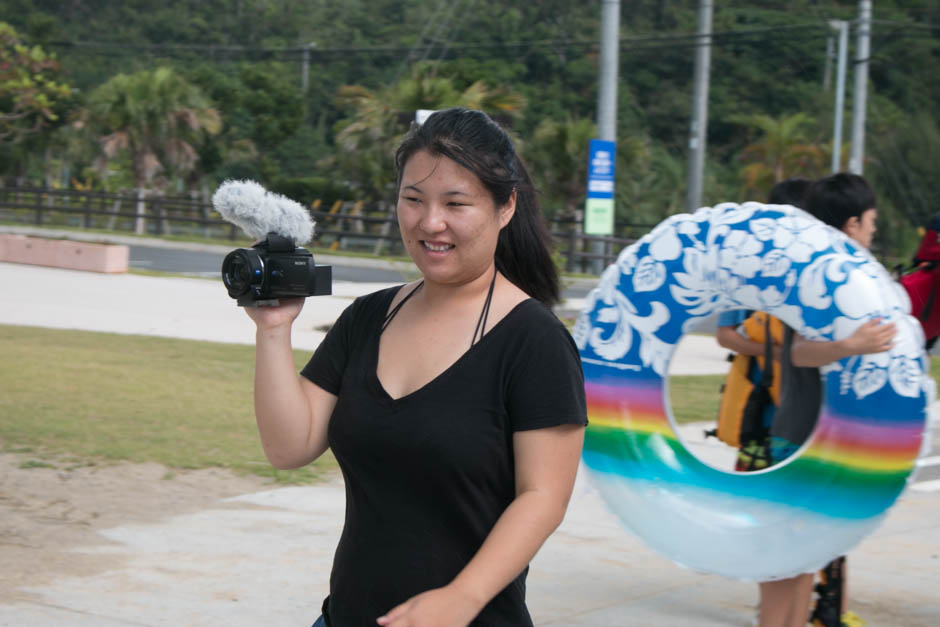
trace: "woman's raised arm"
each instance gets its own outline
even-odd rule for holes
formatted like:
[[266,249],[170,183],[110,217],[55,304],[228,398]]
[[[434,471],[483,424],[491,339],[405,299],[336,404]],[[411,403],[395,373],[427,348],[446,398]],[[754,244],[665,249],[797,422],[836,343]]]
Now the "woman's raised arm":
[[272,465],[280,469],[298,468],[315,460],[328,448],[327,427],[337,398],[296,373],[291,342],[291,325],[303,307],[303,299],[288,299],[277,307],[259,307],[245,308],[257,325],[254,388],[254,402],[256,419],[263,448]]

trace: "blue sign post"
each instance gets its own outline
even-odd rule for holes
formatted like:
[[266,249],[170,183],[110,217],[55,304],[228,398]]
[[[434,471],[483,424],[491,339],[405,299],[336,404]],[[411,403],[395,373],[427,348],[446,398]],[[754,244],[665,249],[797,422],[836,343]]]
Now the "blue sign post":
[[589,146],[589,155],[587,189],[587,195],[585,207],[584,232],[591,235],[612,235],[614,231],[614,192],[616,145],[614,141],[591,139]]

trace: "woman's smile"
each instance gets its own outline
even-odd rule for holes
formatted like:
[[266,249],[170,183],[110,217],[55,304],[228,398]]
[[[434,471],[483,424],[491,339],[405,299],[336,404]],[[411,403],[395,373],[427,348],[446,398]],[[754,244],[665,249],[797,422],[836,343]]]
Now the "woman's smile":
[[433,253],[443,253],[455,248],[455,245],[446,243],[439,243],[431,242],[426,240],[422,240],[421,244],[422,243],[425,249]]

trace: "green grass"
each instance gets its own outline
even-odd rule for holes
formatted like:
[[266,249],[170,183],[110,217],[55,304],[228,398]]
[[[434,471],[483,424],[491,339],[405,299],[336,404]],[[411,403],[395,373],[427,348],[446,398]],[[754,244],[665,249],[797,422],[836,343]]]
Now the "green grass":
[[669,377],[668,390],[669,400],[676,422],[680,424],[692,422],[707,421],[716,421],[720,396],[720,388],[726,375],[684,375]]
[[[252,473],[288,483],[307,483],[336,465],[329,453],[308,468],[282,472],[271,467],[262,453],[253,415],[252,392],[254,348],[249,346],[138,336],[0,325],[0,449],[26,456],[22,468],[74,467],[111,461],[154,462],[170,467],[165,478],[172,478],[174,469],[221,467],[240,473]],[[670,376],[669,399],[678,423],[715,420],[723,375]],[[940,358],[931,358],[930,375],[940,379]],[[294,351],[298,370],[309,358],[308,351]]]
[[19,464],[19,468],[23,469],[36,468],[56,468],[56,465],[48,462],[37,460],[28,460]]
[[[329,454],[306,468],[290,471],[273,470],[263,455],[254,419],[252,394],[254,348],[249,346],[138,336],[0,325],[0,388],[0,445],[4,451],[24,453],[43,462],[97,463],[110,461],[155,462],[179,469],[222,467],[241,473],[252,473],[291,483],[309,482],[336,463]],[[298,370],[308,358],[309,352],[297,351],[294,355]],[[27,460],[27,468],[40,462]]]

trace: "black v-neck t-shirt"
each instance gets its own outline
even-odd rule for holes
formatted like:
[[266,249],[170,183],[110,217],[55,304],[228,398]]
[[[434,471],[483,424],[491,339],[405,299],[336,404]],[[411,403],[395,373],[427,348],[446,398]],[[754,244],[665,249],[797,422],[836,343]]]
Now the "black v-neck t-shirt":
[[[584,385],[579,356],[570,334],[549,309],[533,298],[519,304],[444,372],[423,387],[399,399],[390,398],[377,377],[378,349],[382,323],[398,287],[357,298],[342,314],[300,374],[338,398],[328,428],[329,445],[344,475],[346,490],[346,522],[334,558],[325,614],[333,627],[375,626],[375,619],[416,594],[448,584],[472,558],[515,495],[513,432],[570,424],[587,424]],[[487,605],[472,625],[521,626],[532,625],[525,603],[525,570]]]

